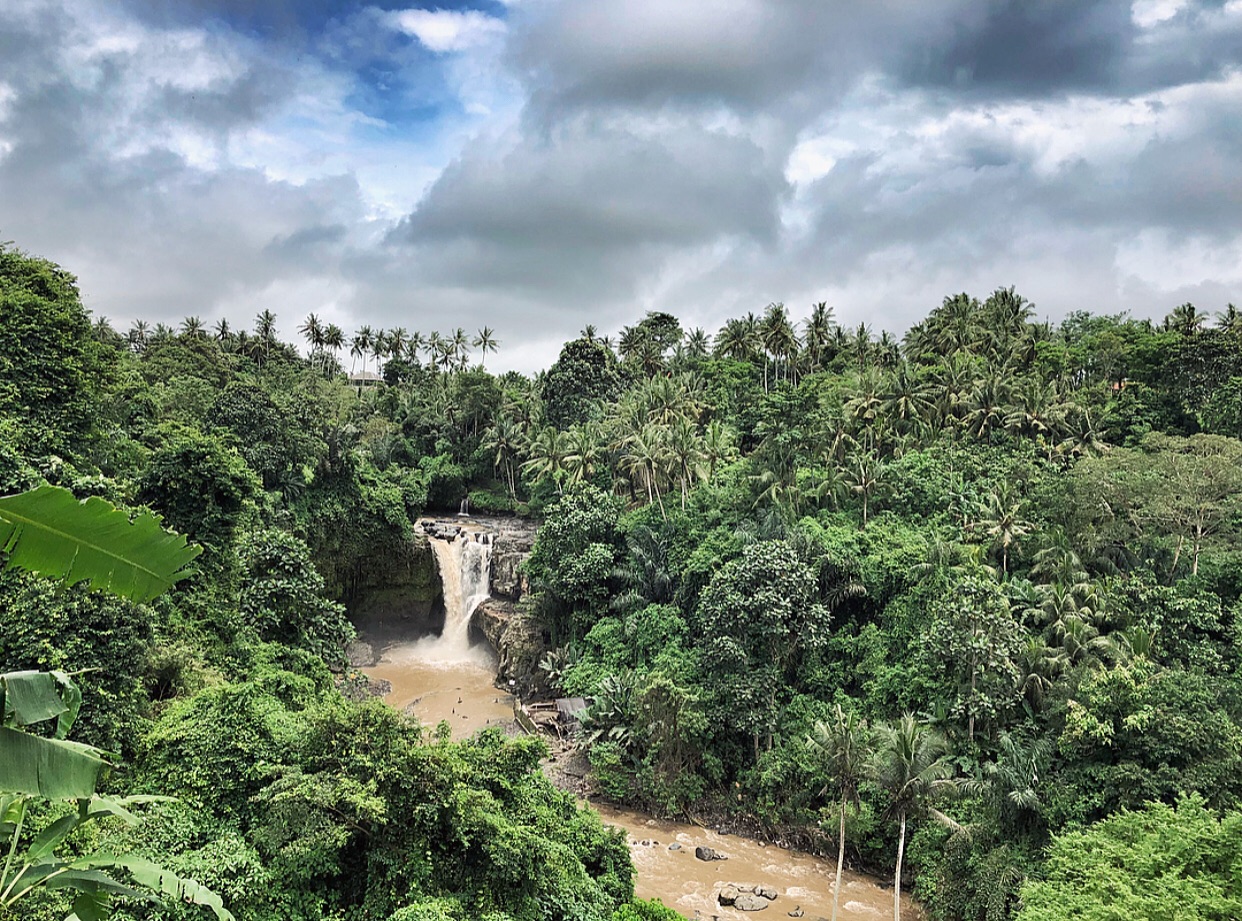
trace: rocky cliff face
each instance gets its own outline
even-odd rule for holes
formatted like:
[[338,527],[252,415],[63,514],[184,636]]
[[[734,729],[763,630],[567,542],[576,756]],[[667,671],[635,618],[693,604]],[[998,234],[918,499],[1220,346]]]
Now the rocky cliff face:
[[528,615],[521,611],[515,602],[495,598],[484,601],[475,614],[475,623],[482,631],[496,651],[498,659],[497,685],[508,688],[525,700],[535,696],[546,696],[546,689],[543,685],[543,674],[538,667],[539,662],[548,649],[541,632]]
[[521,519],[497,519],[490,523],[494,530],[491,577],[491,592],[492,596],[518,601],[528,590],[526,579],[520,570],[521,565],[530,555],[536,535],[537,525],[533,522]]
[[370,560],[347,607],[352,622],[361,629],[399,630],[411,634],[438,632],[443,627],[444,613],[441,582],[426,535],[417,534],[399,555]]
[[529,591],[521,566],[531,553],[537,529],[537,523],[521,519],[494,519],[488,523],[493,530],[490,586],[491,598],[484,602],[475,613],[475,625],[482,631],[498,655],[498,686],[507,686],[524,699],[542,692],[542,674],[537,665],[547,649],[541,633],[517,602]]

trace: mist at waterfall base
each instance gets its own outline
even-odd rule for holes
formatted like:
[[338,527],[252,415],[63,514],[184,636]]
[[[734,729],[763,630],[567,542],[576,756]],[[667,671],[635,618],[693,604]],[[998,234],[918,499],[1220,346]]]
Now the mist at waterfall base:
[[425,725],[434,726],[443,720],[449,723],[453,738],[463,738],[488,725],[498,725],[513,719],[510,697],[493,687],[497,659],[486,642],[471,644],[471,620],[476,609],[488,597],[491,551],[490,534],[464,531],[454,540],[430,539],[442,581],[446,619],[441,633],[392,643],[383,648],[379,663],[364,670],[371,678],[387,680],[393,687],[385,699],[398,710],[410,707]]

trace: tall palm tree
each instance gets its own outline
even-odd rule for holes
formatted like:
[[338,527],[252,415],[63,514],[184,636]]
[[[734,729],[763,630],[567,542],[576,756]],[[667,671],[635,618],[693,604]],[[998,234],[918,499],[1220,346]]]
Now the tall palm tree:
[[888,813],[897,817],[899,824],[899,834],[894,881],[894,921],[900,921],[900,903],[904,848],[908,818],[933,810],[931,805],[934,799],[954,789],[951,779],[953,770],[948,754],[948,744],[944,737],[907,713],[895,722],[880,726],[878,730],[878,746],[869,770],[870,777],[889,795]]
[[387,335],[386,346],[386,353],[389,357],[398,358],[404,358],[405,354],[405,348],[408,338],[407,330],[403,327],[396,327],[389,331]]
[[847,467],[845,478],[850,490],[862,499],[862,527],[866,528],[869,518],[869,508],[871,500],[883,485],[884,466],[876,456],[870,454],[855,457]]
[[1242,333],[1242,312],[1232,303],[1228,303],[1225,310],[1217,314],[1217,328],[1228,333]]
[[405,346],[405,359],[412,365],[421,364],[422,359],[419,358],[427,344],[419,330],[414,330],[406,341]]
[[1175,308],[1164,320],[1163,327],[1167,330],[1176,331],[1187,337],[1193,336],[1200,332],[1207,320],[1207,314],[1199,312],[1192,303],[1187,302]]
[[565,460],[569,450],[569,443],[565,435],[554,426],[548,425],[543,428],[530,443],[529,458],[522,466],[523,471],[533,474],[537,481],[550,477],[555,484],[558,494],[563,493],[563,482],[565,471]]
[[522,439],[521,428],[504,413],[498,414],[493,424],[484,434],[484,448],[494,455],[493,465],[495,472],[503,475],[509,490],[510,498],[516,502],[516,462]]
[[701,359],[707,356],[709,345],[709,339],[707,333],[700,327],[694,327],[687,337],[685,345],[685,354],[692,359]]
[[749,361],[754,353],[754,342],[751,330],[745,321],[740,319],[730,319],[716,335],[714,349],[717,355],[735,359],[739,361]]
[[[322,343],[324,348],[331,352],[333,361],[338,361],[337,357],[340,350],[344,345],[344,334],[342,329],[335,324],[329,324],[323,331]],[[326,369],[326,358],[325,360],[325,371]]]
[[351,365],[351,374],[358,358],[361,357],[363,361],[363,374],[366,370],[366,359],[370,350],[373,338],[373,331],[369,325],[365,325],[356,331],[350,342],[350,352],[355,361]]
[[834,310],[824,302],[818,302],[812,306],[810,315],[804,322],[804,340],[811,371],[821,370],[831,350],[833,328],[835,324],[833,317]]
[[380,329],[375,332],[371,342],[370,353],[376,362],[376,369],[377,373],[382,373],[383,361],[390,353],[389,348],[390,339],[387,330]]
[[[797,341],[784,304],[777,302],[768,305],[759,327],[759,337],[764,350],[772,357],[775,375],[779,376],[782,359],[786,359],[786,370],[788,370],[788,361],[797,350]],[[764,385],[767,390],[767,364],[765,361],[764,372]]]
[[428,358],[428,366],[433,372],[438,370],[442,354],[445,344],[442,335],[437,331],[433,331],[428,335],[426,343]]
[[565,434],[566,453],[562,463],[569,483],[580,483],[593,479],[601,459],[601,446],[602,438],[598,425],[589,421],[572,426]]
[[1002,555],[1002,574],[1007,574],[1007,565],[1011,549],[1032,530],[1033,524],[1023,517],[1023,502],[1014,496],[1007,484],[989,494],[982,518],[977,525],[991,539],[993,548],[999,548]]
[[276,341],[276,317],[272,311],[265,309],[256,317],[255,326],[255,335],[258,341],[261,358],[258,362],[260,371],[270,356],[271,350]]
[[714,479],[717,467],[721,462],[729,459],[734,453],[733,436],[731,430],[718,419],[713,419],[707,425],[704,431],[703,442],[702,446],[704,458],[708,465],[708,480]]
[[222,344],[232,341],[234,336],[227,318],[222,318],[216,322],[214,327],[215,333],[214,333],[216,341]]
[[931,417],[934,405],[930,389],[923,384],[909,361],[901,361],[888,379],[883,398],[882,411],[899,432],[909,432],[915,430]]
[[668,458],[679,482],[681,491],[681,508],[685,512],[689,488],[695,480],[703,477],[705,472],[703,466],[705,455],[697,426],[690,418],[680,417],[673,422],[668,431],[667,446]]
[[321,358],[323,343],[323,328],[318,317],[312,312],[298,329],[299,333],[303,335],[310,347],[310,356],[311,366],[314,367],[316,360]]
[[807,744],[827,775],[829,784],[835,781],[840,795],[839,808],[838,859],[834,886],[832,920],[835,921],[837,915],[845,849],[846,812],[848,807],[860,805],[858,790],[860,783],[867,777],[869,765],[874,756],[873,745],[874,737],[865,720],[859,718],[852,708],[847,714],[837,702],[830,721],[817,721],[807,739]]
[[195,339],[202,339],[205,335],[205,331],[203,322],[199,316],[190,316],[183,319],[180,325],[181,334],[184,338]]
[[848,338],[847,346],[857,364],[860,374],[864,373],[872,357],[873,347],[870,330],[865,323],[860,323],[852,336]]
[[493,353],[497,352],[498,342],[494,336],[494,330],[489,326],[485,326],[478,331],[478,335],[472,340],[472,345],[480,350],[481,359],[480,366],[485,368],[486,357],[489,351]]

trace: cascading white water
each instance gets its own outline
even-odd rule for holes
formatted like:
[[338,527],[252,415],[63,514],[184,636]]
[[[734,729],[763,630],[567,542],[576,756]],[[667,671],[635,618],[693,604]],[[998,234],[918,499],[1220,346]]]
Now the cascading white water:
[[425,638],[417,643],[417,652],[429,661],[449,663],[453,662],[486,661],[491,655],[485,647],[472,647],[470,641],[470,624],[475,610],[488,597],[491,553],[490,534],[464,531],[453,540],[431,539],[430,543],[441,575],[445,608],[445,624],[440,636]]

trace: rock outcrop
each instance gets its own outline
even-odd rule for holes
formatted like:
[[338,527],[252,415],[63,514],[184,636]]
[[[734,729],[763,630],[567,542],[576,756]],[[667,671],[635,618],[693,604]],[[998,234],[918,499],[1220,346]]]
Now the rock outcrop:
[[427,537],[418,533],[398,554],[380,556],[368,561],[353,590],[345,599],[351,621],[364,633],[382,633],[395,630],[405,634],[436,633],[443,629],[444,611],[441,583]]
[[517,602],[529,590],[525,576],[521,571],[521,566],[531,553],[537,530],[536,523],[521,519],[499,519],[491,523],[493,528],[491,582],[491,594]]
[[483,602],[475,613],[475,623],[482,631],[496,652],[498,660],[498,684],[525,700],[547,694],[543,684],[543,675],[538,666],[547,649],[541,630],[513,601],[492,598]]

